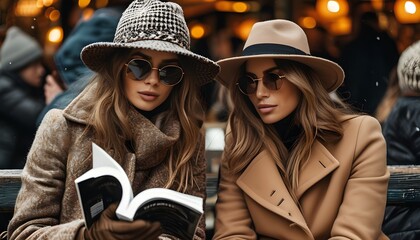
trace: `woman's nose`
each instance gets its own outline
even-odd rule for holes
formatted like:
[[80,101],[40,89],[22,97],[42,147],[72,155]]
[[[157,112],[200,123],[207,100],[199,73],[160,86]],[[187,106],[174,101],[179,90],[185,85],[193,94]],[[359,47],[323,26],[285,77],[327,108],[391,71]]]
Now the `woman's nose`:
[[158,83],[159,83],[160,79],[159,81],[159,69],[157,68],[153,68],[149,71],[151,71],[149,75],[144,79],[146,80],[144,80],[146,84],[149,84],[154,85]]
[[261,98],[268,97],[269,95],[269,89],[266,88],[265,85],[264,85],[262,80],[258,80],[257,83],[257,87],[256,96],[257,98]]

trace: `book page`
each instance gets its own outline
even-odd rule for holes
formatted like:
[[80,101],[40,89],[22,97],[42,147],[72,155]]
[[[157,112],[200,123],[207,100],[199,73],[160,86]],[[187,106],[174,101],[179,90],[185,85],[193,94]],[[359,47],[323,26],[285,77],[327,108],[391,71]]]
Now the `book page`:
[[122,189],[118,177],[118,173],[115,169],[108,167],[102,167],[97,169],[98,171],[87,172],[76,180],[76,187],[84,218],[86,227],[89,228],[100,215],[111,203],[119,201],[122,195]]
[[156,221],[160,222],[162,231],[165,234],[176,237],[179,239],[193,239],[196,230],[199,222],[202,216],[203,216],[202,212],[198,212],[186,206],[173,201],[168,200],[164,199],[153,199],[140,206],[135,214],[134,219],[140,219],[153,222]]
[[135,213],[140,206],[150,201],[158,199],[162,199],[172,201],[189,208],[197,212],[203,213],[203,199],[195,196],[182,193],[174,190],[163,188],[154,188],[148,189],[143,191],[136,195],[129,205],[126,214],[124,214],[127,219],[132,221]]
[[116,211],[116,215],[120,218],[121,214],[126,211],[126,209],[133,198],[133,194],[130,182],[125,172],[121,166],[104,150],[94,143],[92,143],[93,166],[93,169],[105,166],[112,167],[116,169],[121,173],[121,177],[120,181],[123,188],[123,194],[119,205]]
[[163,233],[182,239],[193,239],[197,227],[201,217],[203,216],[203,199],[199,197],[182,193],[174,190],[163,188],[154,188],[145,190],[134,197],[126,213],[127,220],[140,219],[148,221],[160,221]]
[[93,168],[82,175],[75,180],[77,192],[85,220],[86,227],[89,227],[96,218],[99,217],[100,213],[109,206],[112,202],[120,202],[116,211],[117,217],[119,212],[124,212],[133,197],[133,194],[130,182],[125,172],[121,166],[108,154],[104,150],[94,143],[92,143],[92,154]]

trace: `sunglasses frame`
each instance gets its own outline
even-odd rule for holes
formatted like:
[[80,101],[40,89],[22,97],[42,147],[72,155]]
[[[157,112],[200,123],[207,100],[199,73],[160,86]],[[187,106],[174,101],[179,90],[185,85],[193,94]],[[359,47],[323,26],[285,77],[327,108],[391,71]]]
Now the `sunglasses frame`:
[[[249,77],[254,83],[259,81],[261,81],[264,85],[264,87],[270,90],[279,90],[281,87],[284,80],[281,79],[283,79],[287,77],[284,75],[280,75],[276,73],[272,72],[267,72],[269,73],[264,73],[264,75],[260,78],[254,78],[249,75],[250,74],[245,73],[243,77],[242,75],[239,79],[238,77],[238,82],[236,82],[236,84],[241,93],[245,95],[251,95],[256,93],[257,92],[258,84],[259,83],[257,83],[257,87],[255,88],[255,92],[249,93],[247,93],[241,89],[240,85],[239,80],[240,79],[245,76]],[[275,81],[281,80],[279,87],[278,88],[276,83],[276,89],[272,89],[266,86],[265,84],[264,77],[268,74],[273,74],[277,76],[279,78]]]
[[[150,74],[152,71],[153,70],[157,70],[158,72],[159,83],[160,82],[167,86],[174,86],[181,82],[182,81],[184,76],[184,72],[182,68],[180,66],[171,64],[163,66],[164,67],[159,68],[153,67],[151,62],[145,59],[139,58],[135,58],[133,59],[132,59],[127,63],[124,64],[126,68],[125,72],[126,76],[129,76],[128,73],[129,66],[131,62],[136,61],[142,61],[148,63],[150,67],[150,70],[144,74],[142,78],[136,78],[128,77],[132,80],[137,81],[142,81],[146,79]],[[181,74],[180,78],[177,82],[173,84],[169,84],[165,81],[161,79],[161,77],[159,73],[167,67],[174,67],[179,69],[180,71],[181,69]]]

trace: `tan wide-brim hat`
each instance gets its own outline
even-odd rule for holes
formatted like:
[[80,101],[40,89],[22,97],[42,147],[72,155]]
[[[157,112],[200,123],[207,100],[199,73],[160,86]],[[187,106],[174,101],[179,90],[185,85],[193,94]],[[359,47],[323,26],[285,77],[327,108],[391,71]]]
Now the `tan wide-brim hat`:
[[224,59],[217,62],[221,66],[221,71],[217,77],[217,80],[227,87],[230,81],[236,81],[237,74],[241,65],[250,59],[265,58],[282,59],[295,61],[306,65],[313,69],[318,75],[325,89],[329,92],[336,90],[343,82],[344,78],[344,71],[338,64],[329,60],[311,55],[307,38],[305,33],[301,27],[293,22],[286,20],[269,20],[254,24],[246,41],[241,56]]
[[193,79],[196,80],[199,85],[203,85],[213,80],[219,71],[219,67],[216,62],[205,57],[195,53],[190,50],[190,41],[189,30],[185,21],[182,8],[178,4],[171,2],[163,2],[156,0],[134,0],[122,14],[117,27],[113,42],[98,42],[90,44],[84,47],[81,52],[81,59],[87,67],[96,72],[100,70],[104,60],[108,61],[113,54],[120,48],[145,49],[174,53],[183,56],[187,59],[188,65],[192,70]]

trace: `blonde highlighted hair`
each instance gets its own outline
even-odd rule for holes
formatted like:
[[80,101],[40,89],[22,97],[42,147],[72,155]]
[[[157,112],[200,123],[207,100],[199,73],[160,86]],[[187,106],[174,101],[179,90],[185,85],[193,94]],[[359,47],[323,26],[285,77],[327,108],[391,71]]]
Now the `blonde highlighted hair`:
[[[350,109],[348,109],[344,103],[337,104],[330,98],[329,94],[322,85],[321,81],[313,70],[305,65],[292,61],[275,59],[276,64],[284,73],[288,81],[294,85],[299,89],[301,98],[296,110],[294,124],[301,126],[302,131],[293,149],[289,152],[279,138],[274,126],[270,124],[266,124],[262,121],[248,97],[240,92],[236,85],[236,81],[231,81],[228,87],[230,96],[234,106],[229,119],[229,123],[231,127],[231,132],[227,135],[224,156],[224,160],[228,162],[229,169],[233,174],[240,173],[251,162],[253,158],[263,150],[267,150],[278,164],[280,172],[291,194],[297,203],[296,191],[298,184],[298,176],[299,170],[306,162],[310,155],[312,145],[316,139],[325,142],[338,139],[342,137],[342,127],[337,118],[340,114],[350,113]],[[242,74],[246,71],[244,64],[238,74]]]
[[[92,112],[86,132],[91,130],[95,133],[94,137],[98,144],[105,149],[114,149],[114,154],[116,159],[122,159],[126,150],[126,141],[133,138],[128,118],[128,113],[130,104],[125,94],[123,85],[124,71],[124,64],[129,60],[127,58],[133,50],[127,49],[118,49],[112,59],[105,60],[102,67],[92,79],[88,87],[96,86],[95,97],[96,101],[92,101],[88,107]],[[162,121],[161,126],[165,126],[167,122],[174,118],[179,120],[181,128],[180,138],[169,151],[168,158],[169,177],[166,186],[168,188],[176,184],[178,191],[185,192],[190,186],[194,185],[193,171],[192,169],[199,154],[204,146],[203,137],[201,131],[201,127],[203,123],[204,113],[201,103],[198,99],[198,86],[191,73],[186,59],[181,56],[178,56],[180,64],[185,73],[183,81],[173,88],[167,100],[170,108],[159,116]]]

